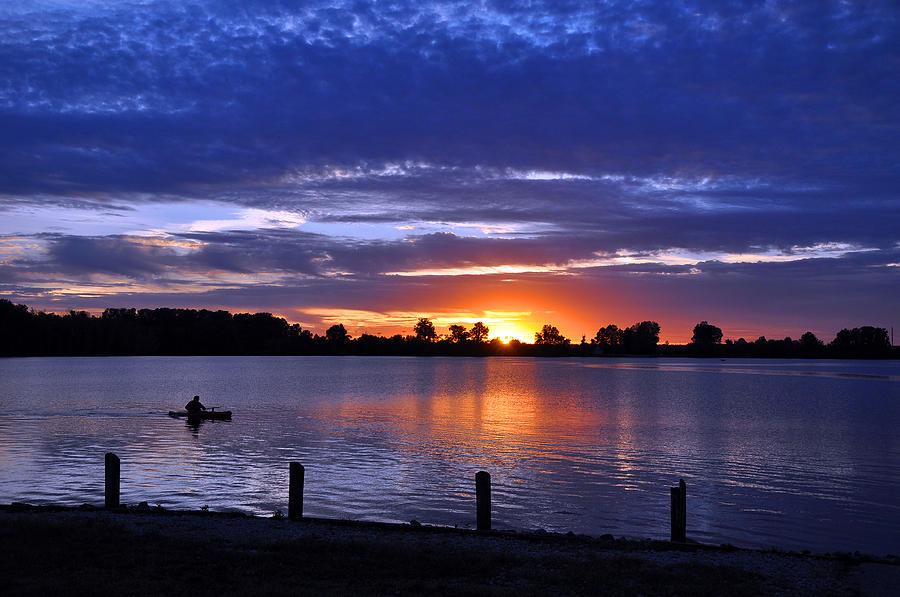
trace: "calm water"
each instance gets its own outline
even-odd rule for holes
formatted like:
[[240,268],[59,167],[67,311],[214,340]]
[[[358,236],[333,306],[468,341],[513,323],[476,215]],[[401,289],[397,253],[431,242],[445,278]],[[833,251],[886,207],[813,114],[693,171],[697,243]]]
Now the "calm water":
[[[103,453],[113,450],[122,460],[122,502],[266,514],[286,510],[288,462],[297,460],[306,466],[305,513],[313,516],[474,526],[474,472],[492,472],[494,528],[535,529],[660,538],[668,538],[669,487],[684,478],[688,487],[688,536],[704,542],[823,551],[858,550],[882,554],[900,552],[900,368],[896,362],[718,360],[520,359],[297,357],[0,359],[0,502],[103,504]],[[196,429],[164,414],[183,405],[197,392],[207,406],[224,406],[236,412],[232,422],[206,421]]]

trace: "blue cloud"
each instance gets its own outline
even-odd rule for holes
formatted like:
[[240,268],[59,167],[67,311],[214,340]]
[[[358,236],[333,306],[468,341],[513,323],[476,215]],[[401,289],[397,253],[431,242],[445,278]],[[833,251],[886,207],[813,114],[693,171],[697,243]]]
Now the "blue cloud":
[[[10,169],[23,177],[6,181],[8,190],[26,191],[33,185],[150,190],[269,177],[292,165],[424,158],[431,162],[654,173],[699,170],[751,174],[797,174],[828,179],[848,169],[842,160],[850,146],[867,167],[897,163],[883,154],[884,143],[864,148],[893,126],[897,69],[887,57],[897,50],[896,21],[891,5],[843,12],[738,4],[723,13],[701,3],[679,6],[650,2],[604,8],[576,5],[488,3],[476,11],[464,3],[382,10],[378,4],[361,2],[339,7],[284,3],[153,3],[148,6],[115,5],[85,13],[34,13],[11,20],[0,54],[9,85],[1,95]],[[824,158],[839,171],[819,168]]]

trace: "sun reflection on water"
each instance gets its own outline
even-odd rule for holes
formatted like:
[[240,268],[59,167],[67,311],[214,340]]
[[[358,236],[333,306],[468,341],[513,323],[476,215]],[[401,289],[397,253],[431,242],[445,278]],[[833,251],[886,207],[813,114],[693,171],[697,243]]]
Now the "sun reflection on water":
[[[669,486],[682,477],[687,480],[693,535],[699,540],[749,545],[828,546],[887,545],[900,529],[900,515],[894,503],[900,449],[895,432],[900,420],[900,393],[890,374],[864,364],[851,371],[882,374],[882,378],[769,374],[771,363],[758,363],[754,375],[738,374],[709,364],[612,360],[349,358],[39,359],[0,363],[0,502],[102,503],[103,453],[113,451],[122,458],[123,502],[187,508],[235,509],[264,516],[287,507],[287,462],[296,461],[307,467],[305,509],[310,515],[466,526],[473,523],[474,472],[487,469],[492,475],[495,524],[501,528],[528,528],[665,537]],[[196,392],[236,411],[232,422],[213,421],[194,427],[164,415]],[[810,527],[823,517],[847,521],[836,526]],[[843,365],[830,363],[832,373],[844,373]]]

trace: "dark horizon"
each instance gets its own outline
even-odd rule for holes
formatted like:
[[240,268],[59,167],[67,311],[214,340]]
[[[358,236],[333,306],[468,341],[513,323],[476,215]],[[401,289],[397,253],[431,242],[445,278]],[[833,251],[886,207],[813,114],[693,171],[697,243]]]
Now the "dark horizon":
[[610,324],[600,327],[594,336],[576,339],[566,337],[550,322],[534,333],[533,343],[491,337],[489,327],[478,322],[470,329],[453,323],[443,335],[427,317],[421,317],[409,333],[388,337],[369,334],[353,337],[342,324],[334,324],[321,336],[269,313],[240,313],[187,309],[106,309],[100,317],[77,311],[62,316],[36,311],[0,298],[0,331],[6,340],[0,348],[0,356],[101,355],[396,355],[451,356],[634,356],[822,358],[899,358],[900,351],[893,347],[887,329],[868,326],[841,329],[828,344],[808,331],[798,338],[766,339],[725,338],[722,329],[704,320],[693,327],[691,343],[683,345],[660,343],[661,328],[657,322],[648,320],[624,326]]

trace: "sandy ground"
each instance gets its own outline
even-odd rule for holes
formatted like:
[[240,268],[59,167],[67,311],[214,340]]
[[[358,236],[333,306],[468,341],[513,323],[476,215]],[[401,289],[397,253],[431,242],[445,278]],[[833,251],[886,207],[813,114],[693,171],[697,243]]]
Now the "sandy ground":
[[[776,551],[762,551],[654,541],[641,541],[546,533],[482,532],[412,524],[405,525],[316,519],[296,521],[238,515],[134,508],[110,512],[92,508],[58,508],[15,505],[0,507],[0,530],[16,540],[14,531],[23,529],[27,536],[32,525],[46,533],[56,527],[78,534],[78,529],[87,528],[93,533],[111,533],[135,544],[150,536],[176,545],[201,542],[225,553],[258,554],[288,546],[315,545],[317,552],[341,553],[348,545],[361,546],[376,559],[403,546],[405,554],[452,554],[464,561],[470,556],[500,562],[495,573],[462,580],[460,594],[508,594],[496,588],[525,592],[568,593],[565,578],[554,585],[532,587],[515,571],[562,561],[597,569],[606,561],[612,571],[623,561],[635,566],[636,575],[673,571],[675,575],[708,574],[711,568],[745,575],[732,581],[727,577],[703,591],[707,594],[726,594],[729,581],[742,586],[745,594],[820,595],[900,595],[900,561],[895,557],[877,558],[848,554],[811,555]],[[666,580],[654,579],[647,584],[616,584],[613,593],[629,594],[628,585],[645,594],[683,594],[687,585],[675,584],[669,592]],[[380,585],[377,594],[410,594],[419,592],[438,593],[432,585]],[[326,584],[311,592],[332,593],[355,593],[354,585]],[[585,584],[573,579],[572,594],[604,594],[602,588],[585,590]],[[29,594],[29,580],[23,576],[15,586],[22,590],[6,594]],[[15,579],[15,553],[8,563]],[[376,566],[391,566],[390,559]],[[356,574],[369,574],[362,567]],[[753,581],[742,585],[744,577]]]

